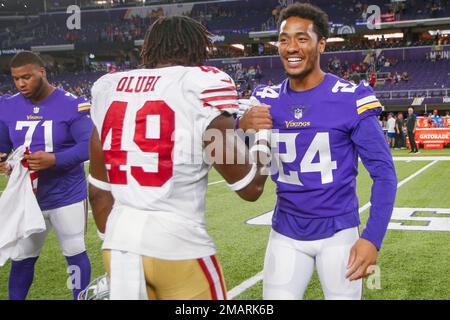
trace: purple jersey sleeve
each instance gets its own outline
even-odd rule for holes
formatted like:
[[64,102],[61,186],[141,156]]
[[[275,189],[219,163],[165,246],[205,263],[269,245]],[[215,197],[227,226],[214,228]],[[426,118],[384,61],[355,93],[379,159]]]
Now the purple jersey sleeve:
[[357,227],[360,223],[359,214],[359,205],[356,190],[356,178],[358,174],[358,155],[362,160],[373,180],[373,185],[371,198],[372,206],[368,223],[362,237],[369,240],[379,249],[387,228],[392,212],[396,191],[396,176],[391,155],[376,117],[382,110],[382,106],[376,97],[371,87],[364,82],[357,86],[345,80],[327,73],[321,84],[311,90],[301,91],[290,90],[288,79],[279,85],[267,87],[259,87],[252,93],[258,100],[271,106],[270,111],[277,140],[272,147],[276,169],[271,177],[277,185],[277,199],[272,224],[274,230],[293,239],[308,241],[328,238],[341,230]]
[[3,98],[4,100],[5,96],[1,96],[0,99],[0,152],[2,153],[6,153],[8,154],[12,149],[12,143],[9,134],[9,129],[7,125],[1,120],[3,120],[1,116],[5,107],[3,103]]
[[357,115],[355,120],[354,126],[357,126],[359,122],[367,117],[374,116],[379,116],[381,113],[383,108],[382,105],[376,97],[374,91],[367,83],[363,82],[357,87],[356,92],[355,92],[357,96],[356,101],[356,111]]
[[56,168],[61,169],[74,166],[89,159],[89,141],[92,128],[92,121],[89,115],[90,107],[89,101],[85,97],[80,97],[73,101],[74,105],[72,109],[73,114],[69,121],[69,130],[75,142],[74,146],[63,151],[57,152],[55,153],[56,161]]
[[374,115],[371,116],[365,115],[352,132],[351,138],[362,161],[369,173],[373,181],[371,193],[371,206],[369,218],[365,229],[362,234],[362,238],[368,240],[376,246],[379,251],[387,229],[392,213],[394,205],[397,187],[397,179],[392,157],[377,119]]
[[7,126],[0,120],[0,152],[2,153],[6,153],[8,154],[12,149],[12,143],[9,137],[9,130]]

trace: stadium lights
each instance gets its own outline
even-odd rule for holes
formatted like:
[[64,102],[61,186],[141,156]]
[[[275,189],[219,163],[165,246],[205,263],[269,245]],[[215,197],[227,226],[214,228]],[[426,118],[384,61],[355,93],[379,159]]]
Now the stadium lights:
[[244,51],[245,48],[243,44],[231,44],[231,46],[242,51]]
[[432,36],[436,36],[436,35],[438,31],[440,35],[450,35],[450,30],[429,30],[428,33]]
[[326,42],[329,43],[340,42],[344,42],[345,40],[344,38],[338,37],[330,37],[332,38],[328,38]]
[[404,34],[400,32],[400,33],[381,34],[368,35],[364,35],[364,38],[366,38],[369,40],[381,40],[384,35],[384,39],[399,39],[403,38]]

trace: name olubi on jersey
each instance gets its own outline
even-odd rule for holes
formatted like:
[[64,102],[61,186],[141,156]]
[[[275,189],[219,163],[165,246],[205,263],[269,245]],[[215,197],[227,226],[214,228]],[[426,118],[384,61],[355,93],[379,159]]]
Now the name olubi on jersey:
[[116,88],[116,92],[137,93],[143,93],[155,91],[155,87],[157,83],[161,76],[140,76],[136,77],[132,76],[129,77],[127,76],[120,79]]

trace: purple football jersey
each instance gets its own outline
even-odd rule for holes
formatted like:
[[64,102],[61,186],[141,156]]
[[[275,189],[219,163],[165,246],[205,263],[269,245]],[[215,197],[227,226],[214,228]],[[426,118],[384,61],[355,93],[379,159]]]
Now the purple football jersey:
[[[296,92],[290,89],[288,79],[277,86],[263,86],[256,88],[253,94],[260,102],[270,105],[270,111],[273,121],[272,144],[272,159],[275,170],[272,175],[272,179],[276,183],[277,201],[274,213],[272,226],[277,232],[298,240],[316,240],[329,237],[338,231],[359,225],[358,200],[356,192],[356,177],[358,173],[358,156],[362,151],[355,140],[354,131],[364,119],[371,117],[375,119],[381,112],[382,106],[367,83],[362,83],[358,86],[327,73],[322,83],[312,89],[300,92]],[[381,150],[377,156],[387,163],[388,169],[393,169],[392,159],[383,137],[381,128],[378,124],[379,128],[373,127],[375,143]],[[382,244],[378,235],[369,239],[378,246]],[[384,235],[385,231],[376,230]]]
[[8,153],[23,144],[29,146],[31,152],[43,151],[55,154],[56,160],[55,166],[39,172],[37,194],[37,200],[42,210],[46,210],[63,207],[83,200],[87,198],[86,182],[83,162],[89,158],[89,140],[92,127],[92,122],[89,116],[90,103],[85,97],[77,97],[61,89],[57,88],[51,95],[38,104],[34,104],[20,94],[13,95],[0,101],[0,152]]

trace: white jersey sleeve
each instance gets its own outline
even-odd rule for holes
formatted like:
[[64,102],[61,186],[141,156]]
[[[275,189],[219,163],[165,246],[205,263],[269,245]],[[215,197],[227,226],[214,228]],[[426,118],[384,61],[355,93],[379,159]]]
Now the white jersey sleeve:
[[112,82],[111,75],[107,74],[96,81],[91,89],[91,96],[92,96],[90,116],[94,124],[97,129],[99,136],[101,133],[102,124],[108,107],[109,107],[107,99],[108,89],[111,89]]
[[211,67],[193,67],[174,66],[165,68],[132,70],[126,72],[109,74],[99,79],[92,88],[92,106],[91,115],[101,141],[112,194],[115,200],[114,209],[108,220],[103,247],[107,249],[117,249],[165,259],[188,259],[208,256],[215,253],[215,247],[206,230],[204,215],[208,173],[210,166],[204,159],[203,135],[211,121],[223,113],[233,114],[238,112],[238,96],[234,82],[226,73]]
[[193,93],[202,102],[202,113],[206,120],[202,129],[205,130],[212,120],[223,113],[235,114],[239,110],[237,89],[233,80],[228,74],[214,67],[205,66],[201,66],[196,68],[190,68],[190,70],[186,76],[185,87],[185,91]]

